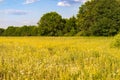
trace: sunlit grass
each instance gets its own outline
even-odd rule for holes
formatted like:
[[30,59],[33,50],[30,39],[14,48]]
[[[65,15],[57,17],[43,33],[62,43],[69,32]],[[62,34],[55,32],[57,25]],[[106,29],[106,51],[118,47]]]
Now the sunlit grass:
[[111,38],[103,37],[0,37],[0,80],[119,80],[120,78],[120,50],[116,48],[113,48],[109,45],[111,45],[112,37]]

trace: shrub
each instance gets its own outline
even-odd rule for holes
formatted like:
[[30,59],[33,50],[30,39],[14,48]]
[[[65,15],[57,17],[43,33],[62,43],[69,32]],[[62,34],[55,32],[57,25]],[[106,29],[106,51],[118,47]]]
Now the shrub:
[[112,42],[112,46],[115,47],[116,47],[120,48],[120,33],[118,34],[114,37],[114,38]]

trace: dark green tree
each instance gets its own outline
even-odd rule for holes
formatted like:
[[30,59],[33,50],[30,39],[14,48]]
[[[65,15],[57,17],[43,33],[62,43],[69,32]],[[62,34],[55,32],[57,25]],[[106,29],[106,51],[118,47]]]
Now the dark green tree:
[[30,28],[29,26],[25,25],[21,27],[20,28],[20,35],[23,36],[30,36],[31,35]]
[[64,26],[63,26],[61,14],[60,16],[58,13],[54,12],[49,12],[51,13],[47,13],[43,15],[38,23],[39,28],[40,32],[39,30],[40,34],[40,35],[44,36],[42,35],[47,36],[54,36],[63,35],[62,31]]
[[66,30],[66,34],[64,35],[72,36],[76,34],[78,30],[76,23],[76,18],[74,16],[66,20],[65,28],[64,29]]
[[31,35],[32,36],[38,36],[39,34],[39,30],[38,32],[39,28],[35,26],[31,26],[31,31],[30,29]]
[[2,36],[5,30],[6,29],[0,28],[0,36]]
[[6,36],[15,36],[16,34],[15,35],[16,27],[12,26],[10,26],[4,31],[3,35]]
[[29,26],[25,25],[21,27],[18,27],[10,26],[6,29],[5,30],[3,33],[4,36],[37,36],[38,34],[38,27],[34,26]]
[[93,0],[89,1],[84,4],[80,7],[79,12],[77,16],[77,26],[78,24],[80,31],[81,29],[81,35],[91,35],[104,36],[108,36],[115,35],[120,29],[120,2],[116,0]]
[[15,36],[21,36],[21,32],[20,27],[15,27],[16,29],[14,33]]

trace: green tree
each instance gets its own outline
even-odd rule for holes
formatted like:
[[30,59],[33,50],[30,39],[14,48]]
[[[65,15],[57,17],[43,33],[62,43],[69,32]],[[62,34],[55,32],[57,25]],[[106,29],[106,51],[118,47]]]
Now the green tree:
[[30,27],[26,25],[25,25],[21,27],[20,28],[20,35],[23,36],[31,36]]
[[32,36],[38,36],[39,34],[39,30],[38,32],[39,28],[35,26],[31,26],[31,31],[30,29],[31,35]]
[[106,36],[115,35],[120,29],[120,2],[116,0],[92,0],[90,1],[89,1],[84,4],[80,7],[79,12],[77,16],[77,26],[78,24],[80,31],[81,29],[81,35],[93,35]]
[[64,29],[66,30],[66,34],[65,35],[71,36],[76,34],[78,30],[76,23],[76,18],[74,16],[66,20],[65,28]]
[[16,29],[14,33],[15,36],[21,36],[21,32],[20,27],[15,27]]
[[1,33],[5,36],[37,36],[38,34],[38,27],[34,26],[29,25],[31,26],[29,26],[25,25],[21,27],[19,27],[9,26],[8,28],[4,30],[4,32],[3,31],[3,29],[0,29],[0,32],[2,32],[4,33]]
[[60,16],[58,13],[54,12],[49,12],[51,13],[47,13],[43,15],[38,23],[39,28],[40,32],[40,35],[44,36],[42,35],[47,36],[54,36],[63,35],[62,31],[64,26],[63,26],[61,14]]
[[5,30],[6,29],[0,28],[0,36],[2,36]]
[[16,34],[15,35],[16,27],[12,26],[10,26],[4,31],[3,35],[6,36],[15,36]]

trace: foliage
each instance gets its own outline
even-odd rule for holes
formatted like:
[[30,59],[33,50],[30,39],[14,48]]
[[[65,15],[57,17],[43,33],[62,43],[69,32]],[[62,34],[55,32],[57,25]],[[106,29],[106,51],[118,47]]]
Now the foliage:
[[104,36],[108,36],[115,35],[120,29],[120,2],[119,2],[115,0],[92,0],[90,1],[89,1],[84,4],[80,7],[79,12],[77,16],[78,20],[77,19],[77,23],[82,32],[81,35],[89,35]]
[[2,35],[5,30],[6,29],[0,28],[0,37]]
[[18,27],[10,26],[6,29],[5,30],[2,34],[2,36],[37,36],[38,34],[38,30],[36,26],[28,26],[24,25],[26,26]]
[[115,47],[120,48],[120,34],[117,34],[114,38],[112,42],[112,46]]
[[64,31],[66,32],[65,35],[67,36],[71,36],[76,34],[78,29],[77,30],[76,19],[74,16],[66,20]]
[[49,12],[51,13],[47,13],[43,15],[38,23],[38,25],[40,28],[41,35],[48,36],[55,36],[62,35],[63,26],[62,25],[62,19],[61,15],[57,14],[59,13],[53,12]]
[[15,35],[16,27],[10,26],[4,31],[3,35],[7,36],[11,35],[9,36],[14,36]]

